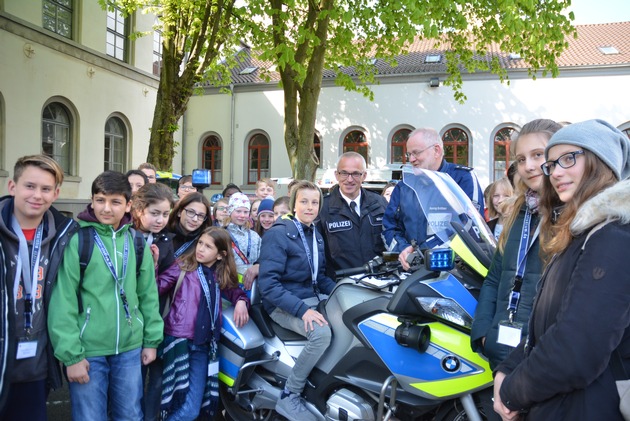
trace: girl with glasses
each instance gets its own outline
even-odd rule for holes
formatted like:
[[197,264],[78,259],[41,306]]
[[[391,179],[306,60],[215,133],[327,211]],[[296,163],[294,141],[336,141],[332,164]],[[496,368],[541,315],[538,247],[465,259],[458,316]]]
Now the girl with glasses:
[[178,201],[175,206],[170,216],[167,226],[168,230],[174,235],[173,240],[173,245],[175,252],[175,258],[181,256],[198,238],[202,230],[210,225],[210,218],[208,217],[210,206],[208,199],[202,194],[197,192],[188,195]]
[[228,198],[221,198],[214,204],[213,209],[213,225],[216,226],[223,227],[225,221],[229,215],[227,211],[229,202]]
[[494,408],[506,420],[521,418],[540,420],[621,420],[620,399],[614,379],[627,379],[630,365],[630,273],[627,268],[628,250],[630,243],[630,181],[624,179],[630,175],[630,142],[626,135],[602,120],[592,120],[569,125],[554,134],[545,149],[544,177],[540,205],[542,215],[540,239],[547,266],[538,285],[538,294],[531,313],[529,334],[496,370]]

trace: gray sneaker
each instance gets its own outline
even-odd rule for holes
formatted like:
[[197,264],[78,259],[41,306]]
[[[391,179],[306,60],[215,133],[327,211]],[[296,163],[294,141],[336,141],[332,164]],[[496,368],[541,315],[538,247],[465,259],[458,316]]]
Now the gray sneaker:
[[304,399],[299,394],[291,393],[287,396],[277,401],[275,408],[276,412],[288,419],[290,421],[318,421],[314,414],[309,411],[304,404]]

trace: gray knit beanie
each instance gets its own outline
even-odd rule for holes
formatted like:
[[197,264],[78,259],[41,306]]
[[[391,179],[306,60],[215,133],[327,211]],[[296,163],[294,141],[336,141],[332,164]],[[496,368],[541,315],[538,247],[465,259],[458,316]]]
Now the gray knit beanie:
[[555,133],[551,138],[545,150],[545,159],[548,159],[548,152],[551,147],[560,144],[568,144],[578,146],[587,150],[593,153],[609,167],[610,167],[618,179],[622,180],[630,176],[630,139],[622,132],[607,122],[602,120],[597,119],[571,124],[566,126]]

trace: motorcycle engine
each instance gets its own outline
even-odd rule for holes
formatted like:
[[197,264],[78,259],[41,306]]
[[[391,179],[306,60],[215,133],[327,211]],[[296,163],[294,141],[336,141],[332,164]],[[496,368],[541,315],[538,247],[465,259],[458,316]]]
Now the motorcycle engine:
[[359,420],[366,421],[375,421],[375,414],[373,409],[369,402],[359,395],[347,389],[341,389],[331,395],[326,404],[327,408],[325,417],[327,421],[355,421]]

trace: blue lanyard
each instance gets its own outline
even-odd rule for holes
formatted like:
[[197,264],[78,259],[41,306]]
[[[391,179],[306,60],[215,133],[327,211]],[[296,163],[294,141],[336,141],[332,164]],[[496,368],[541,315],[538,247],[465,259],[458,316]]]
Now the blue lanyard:
[[118,276],[117,268],[114,264],[102,240],[93,228],[92,231],[95,242],[101,253],[105,262],[109,269],[114,279],[119,292],[125,313],[125,316],[129,325],[131,325],[131,316],[127,299],[123,284],[126,277],[128,263],[129,249],[129,236],[125,233],[123,252],[123,258],[122,277]]
[[540,228],[540,223],[537,227],[530,242],[530,229],[532,216],[531,212],[527,211],[526,210],[519,245],[519,250],[517,256],[517,264],[514,285],[510,294],[510,298],[508,304],[508,312],[509,321],[512,322],[520,301],[521,294],[519,289],[521,289],[527,261],[527,256],[533,244],[538,236]]
[[318,265],[318,254],[316,238],[316,233],[313,229],[313,252],[312,256],[308,246],[303,228],[301,223],[297,219],[293,219],[294,224],[295,224],[302,241],[310,268],[311,272],[311,278],[314,290],[318,295],[318,289],[316,279],[317,279]]
[[209,312],[211,320],[212,338],[213,336],[212,345],[213,360],[216,353],[216,340],[214,337],[216,323],[219,318],[220,298],[220,293],[218,283],[214,279],[215,290],[214,311],[212,310],[211,301],[211,296],[209,288],[208,281],[205,276],[203,272],[202,266],[200,263],[198,266],[197,272],[201,285],[204,294],[206,298],[206,302]]
[[[20,279],[22,279],[24,290],[24,328],[28,336],[32,327],[32,322],[37,294],[33,295],[33,291],[37,291],[37,287],[39,270],[39,264],[41,257],[41,246],[43,238],[43,222],[38,225],[32,245],[32,252],[29,259],[28,243],[20,226],[16,219],[12,217],[12,227],[18,237],[19,243],[19,258],[17,262],[16,276],[14,282],[15,303],[17,303],[17,295]],[[23,262],[30,262],[29,268]]]
[[193,244],[196,239],[194,239],[185,243],[177,250],[176,250],[174,254],[175,258],[177,258],[181,256],[190,246],[192,244]]

